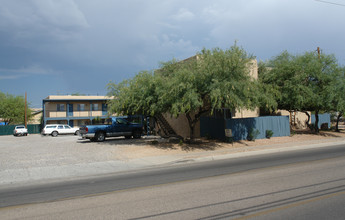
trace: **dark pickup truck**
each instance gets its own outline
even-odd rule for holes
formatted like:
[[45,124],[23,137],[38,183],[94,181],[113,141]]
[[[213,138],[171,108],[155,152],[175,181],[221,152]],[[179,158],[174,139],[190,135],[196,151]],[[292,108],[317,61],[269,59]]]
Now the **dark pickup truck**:
[[81,136],[85,139],[89,139],[92,141],[96,141],[100,142],[104,141],[106,137],[113,137],[124,136],[127,138],[141,138],[142,133],[143,131],[143,127],[141,123],[134,123],[130,122],[125,118],[127,117],[112,117],[107,120],[108,124],[96,125],[88,125],[80,127],[79,131]]

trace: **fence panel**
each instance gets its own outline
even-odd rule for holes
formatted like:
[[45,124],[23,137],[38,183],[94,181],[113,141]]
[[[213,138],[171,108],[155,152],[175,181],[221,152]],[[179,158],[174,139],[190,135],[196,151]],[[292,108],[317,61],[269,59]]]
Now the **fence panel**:
[[[0,128],[0,135],[13,135],[13,131],[16,125],[1,125]],[[39,134],[41,130],[41,125],[37,124],[29,124],[28,126],[27,124],[28,133],[31,134]]]
[[290,131],[289,116],[266,116],[264,117],[249,118],[233,119],[228,119],[228,120],[205,117],[201,118],[201,122],[200,133],[202,137],[207,137],[207,136],[218,139],[223,140],[225,139],[225,133],[224,129],[231,129],[232,131],[233,140],[246,140],[250,131],[256,129],[260,132],[256,139],[261,139],[266,138],[266,130],[270,130],[273,131],[273,137],[288,136],[290,135]]
[[1,126],[0,127],[0,135],[13,135],[13,131],[15,127],[15,125],[3,125]]
[[29,124],[28,126],[27,124],[28,133],[31,134],[39,134],[41,131],[41,125],[39,124]]
[[[328,128],[332,127],[331,126],[331,122],[330,117],[331,117],[329,113],[324,113],[326,114],[319,114],[319,118],[318,127],[321,128],[321,125],[325,123],[329,124],[328,125]],[[315,116],[313,113],[311,116],[311,123],[314,124],[316,120],[315,121]]]

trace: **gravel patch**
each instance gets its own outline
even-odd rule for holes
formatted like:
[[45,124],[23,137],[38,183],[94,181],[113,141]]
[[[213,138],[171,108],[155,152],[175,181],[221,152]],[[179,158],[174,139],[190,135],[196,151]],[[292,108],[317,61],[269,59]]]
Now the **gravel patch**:
[[11,169],[27,167],[38,167],[55,166],[71,164],[97,162],[119,160],[126,161],[138,158],[167,155],[188,154],[204,152],[211,154],[222,154],[232,152],[238,152],[258,149],[263,146],[273,145],[271,146],[284,145],[287,147],[291,145],[315,144],[345,138],[345,132],[322,132],[318,135],[310,134],[298,134],[288,137],[274,137],[270,139],[260,139],[253,141],[242,141],[231,143],[225,143],[217,141],[201,139],[197,140],[195,144],[177,144],[169,143],[165,140],[158,137],[145,137],[141,139],[132,139],[116,138],[108,139],[104,142],[99,143],[81,139],[79,136],[60,136],[56,137],[36,135],[30,135],[26,137],[0,136],[0,169]]

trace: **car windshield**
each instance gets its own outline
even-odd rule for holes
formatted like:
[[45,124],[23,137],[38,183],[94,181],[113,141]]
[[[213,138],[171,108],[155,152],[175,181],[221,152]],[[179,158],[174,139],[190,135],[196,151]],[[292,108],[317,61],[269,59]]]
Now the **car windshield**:
[[23,126],[17,126],[16,129],[22,129],[26,127]]

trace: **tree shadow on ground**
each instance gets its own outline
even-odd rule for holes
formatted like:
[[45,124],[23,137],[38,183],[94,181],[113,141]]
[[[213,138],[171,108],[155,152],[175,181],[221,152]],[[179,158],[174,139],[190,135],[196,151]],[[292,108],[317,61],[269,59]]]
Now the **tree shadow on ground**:
[[169,139],[159,138],[150,138],[132,139],[128,139],[121,137],[116,137],[114,138],[106,138],[106,140],[102,142],[92,142],[87,139],[78,139],[78,143],[85,144],[94,144],[101,145],[120,146],[132,145],[141,146],[149,146],[157,149],[164,150],[176,150],[180,149],[184,151],[204,150],[206,151],[215,150],[222,147],[217,143],[221,142],[216,140],[196,139],[192,141],[187,141],[169,142]]
[[189,141],[188,141],[184,143],[180,146],[182,150],[187,151],[202,150],[209,151],[213,151],[217,149],[223,147],[217,143],[220,143],[220,141],[219,141],[203,139],[195,139],[197,140]]
[[163,150],[181,150],[186,152],[197,151],[195,150],[204,151],[212,151],[223,148],[225,146],[222,144],[232,144],[239,143],[248,146],[247,141],[242,141],[226,142],[214,139],[198,138],[199,139],[180,141],[174,141],[170,142],[168,138],[154,138],[128,139],[121,137],[117,137],[115,138],[108,138],[102,142],[92,142],[87,139],[83,139],[79,138],[77,142],[81,144],[92,144],[96,145],[123,146],[127,146],[131,145],[142,146],[147,146],[158,149]]
[[326,137],[343,137],[344,131],[336,132],[331,130],[325,131],[321,131],[318,133],[314,133],[316,132],[309,130],[311,129],[306,129],[304,130],[294,130],[290,133],[293,135],[293,134],[306,135],[312,135]]
[[106,138],[106,140],[102,142],[93,142],[87,139],[78,139],[78,143],[85,144],[91,144],[108,145],[141,145],[143,146],[148,144],[147,140],[145,139],[127,139],[123,137],[114,137],[110,138]]

